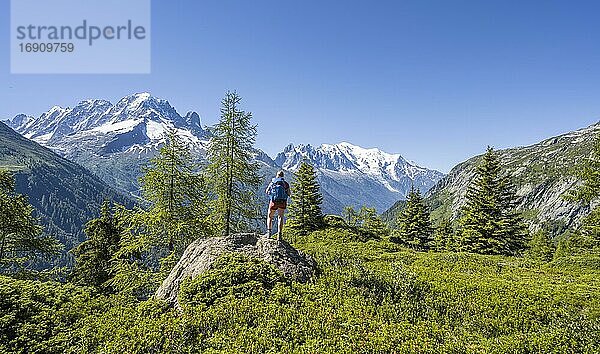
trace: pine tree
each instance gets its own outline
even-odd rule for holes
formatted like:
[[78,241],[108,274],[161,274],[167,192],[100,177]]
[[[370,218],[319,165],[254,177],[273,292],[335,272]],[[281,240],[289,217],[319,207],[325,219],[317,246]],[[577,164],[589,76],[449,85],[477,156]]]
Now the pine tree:
[[235,232],[245,231],[258,221],[260,214],[256,192],[260,184],[259,167],[254,160],[254,145],[257,131],[256,126],[251,124],[252,114],[239,109],[241,98],[234,92],[227,92],[222,102],[220,120],[214,128],[210,144],[207,153],[207,158],[209,162],[207,169],[217,199],[214,214],[217,223],[225,235]]
[[106,284],[111,277],[110,273],[111,269],[110,260],[119,249],[119,243],[122,230],[120,226],[114,210],[111,210],[110,202],[106,201],[101,206],[100,217],[92,220],[87,223],[85,229],[87,240],[78,245],[73,251],[75,258],[75,265],[71,276],[73,281],[82,285],[92,286],[103,291],[108,293],[112,292],[112,288]]
[[488,147],[487,151],[482,160],[481,164],[477,167],[475,177],[467,189],[466,198],[466,204],[462,211],[463,215],[459,221],[461,245],[458,245],[462,250],[486,254],[500,254],[515,255],[524,249],[527,230],[520,213],[516,211],[516,193],[508,175],[503,175],[498,157],[492,148]]
[[433,229],[431,223],[429,211],[419,191],[412,186],[407,198],[407,202],[405,207],[398,216],[397,224],[399,228],[397,234],[398,236],[393,238],[393,240],[398,240],[411,246],[422,250],[427,249],[432,246],[433,240]]
[[289,227],[298,231],[300,235],[305,235],[312,231],[319,229],[323,224],[323,216],[321,206],[323,199],[313,166],[303,160],[296,174],[296,178],[291,187],[292,191],[292,203],[290,204],[289,217],[290,219],[288,223]]
[[57,254],[61,247],[57,240],[51,237],[43,235],[43,229],[39,222],[33,215],[33,208],[29,203],[26,196],[14,193],[14,180],[9,171],[0,170],[0,273],[12,273],[17,272],[32,264],[39,256]]
[[451,250],[454,246],[454,231],[451,220],[447,218],[442,218],[439,222],[435,228],[434,235],[434,246],[436,251]]
[[132,293],[139,298],[146,298],[169,272],[189,244],[196,238],[211,236],[212,229],[209,222],[208,191],[204,176],[200,174],[199,167],[194,161],[187,145],[176,135],[175,131],[170,131],[167,136],[167,140],[157,156],[151,160],[149,167],[144,169],[144,174],[140,179],[143,194],[146,204],[146,209],[138,208],[131,210],[119,209],[118,218],[122,228],[119,249],[114,255],[111,261],[113,276],[107,284],[119,291]]
[[154,224],[154,228],[160,237],[167,242],[168,249],[179,254],[196,238],[204,236],[203,233],[208,230],[207,226],[209,195],[205,176],[200,173],[200,165],[193,160],[189,146],[178,136],[176,130],[169,130],[167,134],[166,144],[161,148],[159,154],[150,161],[150,166],[143,169],[144,173],[140,180],[144,199],[150,206],[148,217],[148,222]]

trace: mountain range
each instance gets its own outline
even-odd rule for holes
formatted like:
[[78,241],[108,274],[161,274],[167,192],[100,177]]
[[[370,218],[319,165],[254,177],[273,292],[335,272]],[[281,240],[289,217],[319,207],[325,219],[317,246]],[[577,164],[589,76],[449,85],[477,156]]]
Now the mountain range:
[[[591,154],[595,140],[600,133],[600,122],[588,127],[556,136],[528,146],[499,150],[497,152],[505,173],[510,174],[515,185],[518,198],[518,208],[522,211],[532,231],[544,227],[556,236],[573,227],[577,226],[582,218],[590,212],[590,206],[580,203],[567,202],[563,197],[566,191],[581,183],[575,175],[575,170]],[[443,218],[457,219],[460,215],[460,211],[465,202],[466,189],[474,176],[475,169],[482,159],[481,154],[457,165],[427,193],[426,200],[432,211],[432,217],[436,220]],[[403,207],[404,203],[399,202],[383,214],[388,221],[392,221]],[[592,202],[592,208],[599,203],[598,199]]]
[[[138,178],[142,169],[165,141],[167,130],[173,130],[186,141],[199,161],[204,160],[211,135],[211,128],[202,126],[200,116],[193,111],[181,116],[167,100],[154,97],[148,93],[139,93],[124,97],[115,104],[105,100],[84,100],[72,108],[54,107],[37,117],[20,114],[9,121],[8,125],[25,137],[51,149],[67,159],[78,163],[91,171],[108,184],[129,195],[139,196]],[[316,147],[309,145],[289,145],[273,159],[261,150],[255,150],[256,160],[260,162],[261,171],[265,178],[264,188],[275,171],[282,168],[294,173],[302,160],[306,160],[316,168],[324,197],[324,212],[339,213],[346,205],[375,207],[380,212],[392,206],[395,201],[404,198],[412,185],[425,192],[444,176],[442,173],[421,167],[397,154],[389,154],[376,149],[366,149],[346,143],[331,145],[326,144]]]
[[65,246],[62,255],[55,260],[60,265],[69,264],[67,251],[86,238],[83,232],[84,224],[98,215],[100,206],[104,200],[110,200],[128,206],[133,206],[133,201],[117,192],[100,179],[81,166],[58,155],[51,150],[21,136],[0,121],[0,168],[7,169],[13,172],[15,179],[17,193],[27,195],[35,211],[45,228],[46,233],[55,237]]

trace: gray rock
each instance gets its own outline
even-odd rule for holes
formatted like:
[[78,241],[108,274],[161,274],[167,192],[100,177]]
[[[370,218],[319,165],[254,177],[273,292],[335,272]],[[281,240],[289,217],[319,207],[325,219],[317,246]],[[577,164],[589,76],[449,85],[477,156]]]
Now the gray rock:
[[299,282],[306,282],[316,272],[317,266],[313,258],[296,249],[283,240],[278,241],[265,235],[259,235],[252,233],[243,233],[220,237],[216,237],[205,239],[198,239],[188,246],[181,258],[155,293],[156,298],[165,300],[178,307],[177,298],[180,286],[187,277],[194,277],[210,269],[212,265],[220,255],[226,252],[238,252],[267,261],[282,271],[286,277]]

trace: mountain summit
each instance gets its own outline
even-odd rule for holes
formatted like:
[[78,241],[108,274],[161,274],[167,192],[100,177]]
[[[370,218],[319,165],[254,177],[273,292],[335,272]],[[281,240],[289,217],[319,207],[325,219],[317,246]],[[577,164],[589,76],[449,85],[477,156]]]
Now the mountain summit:
[[[154,156],[165,141],[167,130],[175,130],[179,137],[188,143],[194,155],[200,160],[204,159],[211,135],[210,128],[202,127],[200,116],[195,112],[189,112],[182,116],[167,100],[155,97],[148,93],[138,93],[124,97],[114,104],[106,100],[92,99],[81,101],[72,108],[54,107],[36,118],[20,114],[6,123],[20,134],[53,150],[68,159],[84,166],[109,184],[126,193],[139,194],[138,178],[144,165]],[[315,166],[325,199],[323,209],[329,213],[340,213],[346,205],[375,207],[379,211],[383,211],[400,199],[404,199],[411,185],[425,192],[444,176],[441,172],[427,169],[405,159],[400,154],[390,154],[374,148],[367,149],[345,142],[337,144],[326,144],[316,147],[309,145],[289,145],[273,160],[262,151],[256,150],[255,159],[261,163],[266,183],[276,170],[281,168],[295,172],[304,158]]]
[[392,205],[395,201],[405,198],[412,185],[424,193],[444,177],[443,173],[425,168],[406,160],[399,154],[392,154],[384,152],[376,148],[364,148],[345,142],[337,144],[323,144],[317,147],[310,145],[289,145],[275,158],[275,162],[287,170],[296,171],[304,160],[312,164],[317,171],[319,182],[325,191],[334,202],[326,208],[340,211],[345,205],[352,205],[358,207],[364,205],[376,207],[381,212]]
[[115,104],[105,100],[91,99],[82,101],[72,108],[66,108],[55,106],[37,118],[19,115],[6,123],[20,134],[51,149],[70,160],[79,163],[95,173],[109,184],[127,193],[135,193],[140,189],[137,182],[141,169],[165,141],[168,130],[175,130],[179,137],[186,141],[198,156],[204,156],[210,135],[209,131],[202,128],[200,116],[193,111],[181,116],[167,100],[158,98],[146,93],[136,93],[122,98]]

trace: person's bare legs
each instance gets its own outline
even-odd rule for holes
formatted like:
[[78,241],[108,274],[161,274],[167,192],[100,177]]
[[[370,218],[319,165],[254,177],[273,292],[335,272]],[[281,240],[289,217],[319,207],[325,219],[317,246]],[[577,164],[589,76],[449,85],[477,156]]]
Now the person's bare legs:
[[278,231],[277,238],[279,241],[282,237],[282,232],[284,224],[284,215],[285,209],[281,209],[281,208],[277,210],[278,214]]
[[269,235],[269,237],[271,236],[272,228],[272,222],[275,214],[275,210],[271,210],[270,207],[268,211],[267,222],[267,227]]

